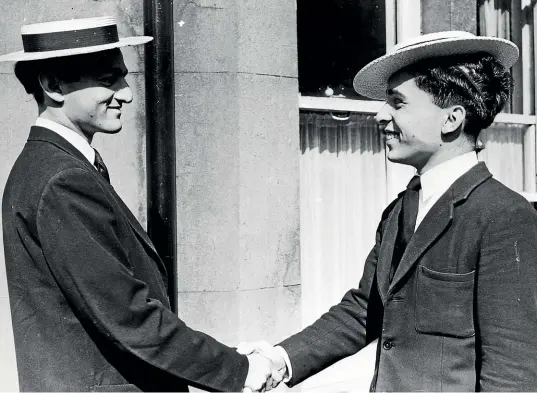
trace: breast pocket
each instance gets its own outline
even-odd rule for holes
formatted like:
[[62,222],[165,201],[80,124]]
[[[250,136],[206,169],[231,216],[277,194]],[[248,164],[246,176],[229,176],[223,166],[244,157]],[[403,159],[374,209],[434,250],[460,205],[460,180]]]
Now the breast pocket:
[[419,266],[416,284],[416,300],[415,307],[416,330],[421,333],[434,334],[465,338],[475,335],[473,315],[474,291],[474,284],[475,270],[464,274],[448,273],[434,271],[423,266]]

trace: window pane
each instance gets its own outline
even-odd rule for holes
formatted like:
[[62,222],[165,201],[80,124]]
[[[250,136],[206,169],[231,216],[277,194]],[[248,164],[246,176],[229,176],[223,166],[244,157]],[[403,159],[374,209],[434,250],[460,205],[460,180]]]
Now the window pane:
[[534,114],[535,77],[534,64],[534,8],[536,3],[522,5],[521,1],[501,0],[478,0],[478,35],[503,38],[514,42],[520,50],[520,57],[511,70],[514,81],[514,88],[511,101],[503,111],[521,114]]
[[326,89],[331,87],[334,95],[342,95],[346,97],[358,97],[352,86],[353,79],[358,70],[372,60],[384,54],[386,49],[385,0],[297,0],[297,16],[299,88],[302,95],[319,96],[325,96]]
[[495,178],[514,190],[519,192],[524,191],[524,133],[528,126],[520,124],[513,124],[493,123],[490,127],[482,132],[479,138],[481,143],[485,148],[479,152],[479,160],[485,161],[490,171]]

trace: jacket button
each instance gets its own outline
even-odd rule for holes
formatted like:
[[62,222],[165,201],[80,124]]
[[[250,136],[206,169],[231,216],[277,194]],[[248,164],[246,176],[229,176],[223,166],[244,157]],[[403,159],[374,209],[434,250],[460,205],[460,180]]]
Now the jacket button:
[[390,341],[388,340],[383,343],[383,347],[385,350],[389,350],[392,349],[393,345],[394,344]]

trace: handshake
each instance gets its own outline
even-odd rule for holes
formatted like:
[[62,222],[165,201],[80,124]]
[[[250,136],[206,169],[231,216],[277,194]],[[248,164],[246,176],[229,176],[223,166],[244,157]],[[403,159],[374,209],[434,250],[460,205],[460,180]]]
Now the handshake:
[[285,378],[290,378],[289,371],[287,367],[286,359],[287,355],[284,349],[280,347],[274,347],[265,341],[257,342],[243,342],[237,347],[237,352],[247,356],[249,363],[249,368],[243,392],[252,392],[257,391],[261,392],[268,391],[278,386]]

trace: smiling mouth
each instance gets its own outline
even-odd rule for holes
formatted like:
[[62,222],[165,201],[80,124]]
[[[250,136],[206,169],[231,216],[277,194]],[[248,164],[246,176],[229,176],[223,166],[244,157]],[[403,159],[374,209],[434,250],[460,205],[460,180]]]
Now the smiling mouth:
[[395,139],[400,140],[400,134],[399,132],[391,131],[384,130],[384,134],[386,138],[386,141],[390,141]]
[[109,108],[107,109],[112,110],[117,113],[117,115],[121,116],[121,108]]

